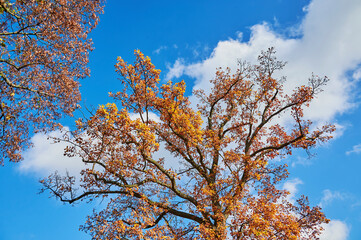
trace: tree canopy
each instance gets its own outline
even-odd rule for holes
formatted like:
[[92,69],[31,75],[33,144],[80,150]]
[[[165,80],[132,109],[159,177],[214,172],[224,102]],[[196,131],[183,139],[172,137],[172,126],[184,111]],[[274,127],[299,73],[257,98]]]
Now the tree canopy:
[[[193,108],[185,92],[185,82],[160,84],[160,70],[156,70],[149,57],[145,57],[139,50],[135,51],[136,62],[128,65],[122,58],[118,58],[116,69],[120,76],[122,91],[109,94],[118,102],[100,106],[89,119],[80,119],[76,121],[78,129],[59,139],[71,143],[64,153],[70,157],[79,156],[87,167],[83,172],[79,191],[74,177],[54,174],[43,180],[44,190],[48,190],[62,201],[72,203],[86,199],[104,198],[108,199],[107,207],[91,216],[81,228],[92,235],[93,239],[316,239],[320,232],[321,224],[329,221],[318,206],[310,207],[306,196],[294,202],[287,198],[288,192],[282,188],[280,183],[288,177],[287,166],[282,159],[291,154],[294,149],[309,149],[331,138],[334,126],[330,125],[314,128],[311,121],[304,118],[303,112],[328,79],[311,76],[308,86],[300,86],[288,95],[283,88],[285,79],[275,77],[275,73],[283,69],[284,63],[276,59],[272,48],[260,54],[257,65],[242,63],[233,75],[230,69],[217,69],[210,93],[200,90],[193,92],[198,98],[198,106]],[[281,116],[289,116],[294,123],[282,126],[277,119]]]
[[89,52],[92,48],[92,42],[87,37],[89,33],[97,24],[99,15],[102,11],[103,0],[82,1],[72,0],[0,0],[0,157],[0,165],[6,159],[16,162],[22,159],[21,151],[29,146],[29,132],[42,130],[53,127],[63,113],[70,114],[77,108],[77,104],[80,100],[79,85],[78,80],[90,75],[87,66]]

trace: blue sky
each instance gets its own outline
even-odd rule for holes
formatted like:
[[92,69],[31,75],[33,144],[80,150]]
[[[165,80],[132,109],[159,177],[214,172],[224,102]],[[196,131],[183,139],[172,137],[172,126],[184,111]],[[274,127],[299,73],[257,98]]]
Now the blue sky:
[[[328,122],[337,124],[336,138],[312,151],[317,155],[310,159],[301,150],[286,160],[289,165],[290,177],[283,187],[289,190],[295,198],[302,194],[308,195],[312,205],[321,205],[331,221],[321,239],[326,240],[356,240],[361,238],[361,131],[360,91],[361,67],[361,0],[259,0],[237,1],[233,0],[215,1],[208,0],[190,1],[130,1],[108,0],[99,24],[92,34],[95,49],[90,58],[91,77],[82,81],[82,105],[95,106],[111,101],[107,96],[109,91],[117,91],[121,87],[114,71],[115,57],[120,56],[129,62],[133,62],[133,49],[139,49],[151,58],[156,67],[162,70],[162,81],[186,79],[189,97],[193,88],[209,89],[209,81],[214,75],[216,67],[228,66],[234,69],[239,58],[253,62],[261,50],[273,46],[277,49],[277,57],[288,62],[283,74],[289,78],[285,89],[306,83],[311,74],[330,77],[329,83],[305,114],[317,124]],[[40,187],[38,180],[56,170],[62,171],[66,169],[76,174],[81,165],[62,158],[62,145],[49,144],[44,135],[35,135],[33,139],[35,147],[25,153],[25,160],[19,164],[7,164],[0,168],[0,239],[8,240],[91,239],[85,233],[79,232],[78,228],[94,208],[101,208],[101,201],[90,204],[82,203],[73,206],[65,205],[52,198],[46,193],[38,194]],[[72,126],[71,119],[64,119],[62,124]]]

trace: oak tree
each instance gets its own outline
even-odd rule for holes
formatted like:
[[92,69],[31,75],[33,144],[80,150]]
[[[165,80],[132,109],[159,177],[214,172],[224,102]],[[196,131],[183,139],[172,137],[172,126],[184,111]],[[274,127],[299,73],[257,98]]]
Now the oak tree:
[[[295,202],[287,200],[288,192],[280,187],[280,182],[288,177],[287,165],[282,162],[283,158],[297,148],[308,150],[318,143],[330,139],[335,126],[328,125],[312,130],[312,122],[304,118],[303,112],[328,78],[311,77],[309,86],[300,86],[287,95],[283,90],[284,78],[274,78],[274,73],[282,69],[285,63],[277,61],[272,48],[260,55],[256,65],[241,63],[233,75],[229,69],[217,69],[210,93],[199,90],[194,92],[199,101],[197,109],[193,108],[185,94],[185,81],[160,85],[160,72],[139,50],[135,51],[136,60],[134,64],[128,64],[119,57],[115,69],[120,75],[122,90],[111,94],[120,107],[113,102],[101,107],[88,119],[76,120],[78,129],[61,139],[72,144],[64,150],[66,155],[80,157],[87,167],[82,172],[80,191],[76,192],[75,177],[54,174],[43,180],[43,190],[49,190],[62,201],[72,203],[86,199],[106,198],[108,205],[102,210],[94,213],[81,228],[97,239],[316,239],[322,229],[320,224],[329,222],[319,207],[310,207],[306,197],[302,197]],[[290,116],[293,123],[282,126],[277,119],[285,115]]]
[[102,12],[103,0],[82,1],[68,0],[0,0],[0,165],[6,159],[16,162],[22,160],[21,151],[29,145],[29,131],[40,131],[55,125],[55,121],[64,113],[71,114],[77,106],[80,99],[78,80],[89,75],[89,70],[87,66],[89,52],[92,48],[92,42],[87,37],[90,31],[97,25],[98,15]]

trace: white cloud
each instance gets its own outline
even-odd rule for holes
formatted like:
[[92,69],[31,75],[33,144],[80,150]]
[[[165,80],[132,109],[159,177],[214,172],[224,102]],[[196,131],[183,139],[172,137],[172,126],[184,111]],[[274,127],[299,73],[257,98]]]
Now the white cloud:
[[[48,138],[48,135],[41,133],[37,133],[32,137],[31,142],[33,143],[33,147],[27,150],[24,154],[24,161],[20,162],[19,169],[21,172],[32,173],[36,174],[38,176],[45,177],[54,172],[57,171],[61,174],[64,174],[67,170],[71,175],[78,176],[80,172],[85,166],[81,159],[77,157],[73,157],[71,158],[64,156],[64,151],[65,147],[70,145],[64,142],[54,143],[53,140]],[[58,130],[49,133],[49,136],[56,137],[61,137],[63,133]],[[69,130],[66,127],[65,130]]]
[[275,47],[277,51],[277,57],[288,62],[282,74],[289,78],[285,89],[292,89],[296,86],[306,84],[309,78],[313,73],[322,77],[327,75],[331,80],[318,97],[314,101],[306,112],[306,117],[318,122],[330,121],[338,114],[342,113],[354,106],[350,94],[352,84],[351,79],[347,79],[346,71],[355,70],[361,62],[361,19],[361,1],[357,0],[313,0],[306,10],[306,14],[303,21],[299,26],[301,37],[296,39],[285,37],[271,30],[269,26],[265,23],[251,27],[251,36],[249,42],[242,42],[242,38],[220,41],[208,59],[200,62],[188,65],[178,59],[167,76],[168,78],[177,77],[183,73],[196,79],[195,88],[200,88],[209,91],[211,86],[209,80],[213,78],[217,67],[229,67],[236,70],[237,59],[254,62],[261,51],[271,46]]
[[166,46],[160,46],[159,48],[153,51],[153,53],[158,54],[160,54],[161,51],[166,50],[169,48]]
[[336,130],[333,134],[332,132],[333,139],[337,139],[337,138],[341,137],[348,127],[350,127],[350,125],[346,123],[341,124],[339,123],[333,123],[335,125],[336,129]]
[[294,160],[292,159],[291,165],[292,167],[296,167],[297,165],[306,166],[312,165],[312,159],[310,157],[306,158],[304,157],[298,156],[297,155],[296,160]]
[[339,220],[331,220],[329,224],[324,224],[323,227],[325,229],[321,235],[320,236],[320,240],[346,240],[348,237],[350,231],[350,227],[344,222]]
[[166,80],[169,80],[173,78],[178,78],[184,74],[185,65],[183,64],[184,60],[182,59],[177,59],[173,66],[171,67],[169,67],[169,71],[166,76]]
[[348,194],[337,191],[332,191],[328,189],[327,189],[323,191],[323,196],[319,205],[322,207],[324,207],[332,202],[332,201],[337,200],[344,200],[351,197]]
[[361,144],[356,144],[358,145],[354,145],[352,148],[352,150],[346,152],[346,155],[349,155],[353,153],[357,154],[361,153]]
[[298,178],[294,178],[296,179],[289,180],[284,183],[283,188],[283,189],[288,191],[290,193],[287,197],[287,200],[292,203],[294,204],[296,200],[296,194],[298,191],[298,185],[303,184],[303,182]]
[[[34,174],[38,177],[46,177],[55,172],[56,171],[61,175],[65,175],[66,172],[73,176],[80,177],[80,173],[86,166],[79,157],[74,157],[70,158],[64,155],[64,149],[71,144],[64,142],[60,142],[54,143],[53,139],[49,138],[49,136],[56,138],[61,138],[63,134],[61,131],[57,130],[49,133],[49,134],[38,133],[33,136],[31,140],[33,147],[27,150],[24,154],[24,161],[19,163],[18,170],[23,173],[29,173]],[[161,143],[158,151],[154,153],[153,157],[154,159],[165,158],[165,167],[176,169],[180,168],[180,159],[171,154],[165,147],[164,143]],[[158,122],[160,121],[159,116],[152,112],[150,112],[148,117],[152,120]],[[138,114],[131,113],[129,117],[133,120],[140,118]],[[65,127],[64,130],[69,131],[69,127]]]
[[361,80],[361,68],[357,68],[359,69],[355,70],[352,76],[353,79],[357,81]]
[[[159,116],[152,112],[148,112],[148,116],[149,120],[152,120],[156,122],[160,122],[160,120]],[[131,120],[140,119],[140,114],[138,113],[132,113],[129,115]],[[142,115],[143,119],[144,118],[146,117]]]

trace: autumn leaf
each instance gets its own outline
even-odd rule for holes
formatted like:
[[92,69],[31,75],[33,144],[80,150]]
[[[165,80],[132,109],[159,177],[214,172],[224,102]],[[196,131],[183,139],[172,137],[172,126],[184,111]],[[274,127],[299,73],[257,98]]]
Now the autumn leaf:
[[87,66],[89,53],[92,49],[92,42],[86,37],[97,24],[103,8],[103,0],[82,1],[70,0],[51,0],[47,1],[31,0],[22,0],[16,1],[0,0],[0,89],[0,165],[6,160],[17,162],[22,160],[22,151],[30,146],[29,136],[34,132],[51,130],[57,125],[57,121],[64,114],[71,115],[77,107],[80,100],[79,80],[90,75]]
[[[128,64],[120,57],[115,69],[120,75],[121,91],[109,94],[117,101],[100,107],[88,120],[77,120],[78,130],[74,131],[72,136],[62,140],[74,139],[72,148],[66,150],[67,156],[78,156],[91,167],[82,171],[82,189],[78,193],[71,185],[72,178],[53,175],[43,181],[44,190],[49,190],[62,201],[70,203],[87,199],[106,198],[109,204],[102,210],[93,214],[81,228],[95,239],[287,239],[316,239],[322,229],[320,225],[329,221],[318,207],[310,207],[306,196],[299,199],[296,204],[287,201],[288,192],[277,188],[280,182],[288,177],[287,166],[280,161],[271,161],[289,154],[296,148],[307,150],[331,138],[330,134],[335,130],[333,125],[326,125],[319,129],[311,131],[312,122],[304,118],[303,111],[328,80],[312,77],[309,86],[300,86],[290,95],[283,93],[283,82],[273,76],[274,72],[282,70],[284,63],[277,61],[272,48],[259,56],[257,65],[243,65],[232,75],[230,69],[218,69],[212,82],[212,91],[208,94],[200,90],[195,93],[200,103],[197,109],[193,109],[185,92],[186,82],[160,84],[159,73],[149,59],[138,50],[134,52],[136,60],[134,64]],[[287,111],[294,120],[294,127],[280,126],[274,119]],[[156,158],[160,145],[165,146],[161,151],[168,151],[164,158]],[[152,113],[160,118],[156,121],[151,118]]]

